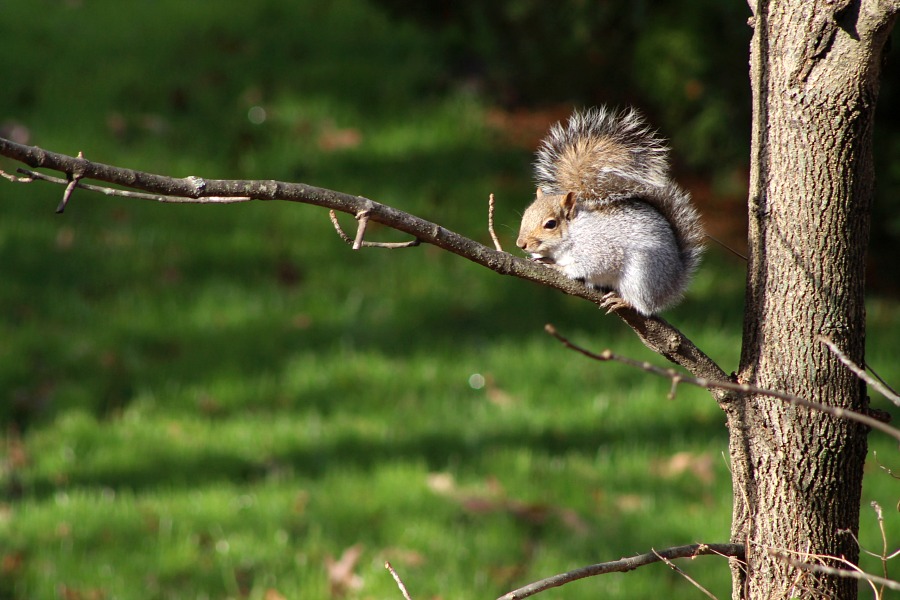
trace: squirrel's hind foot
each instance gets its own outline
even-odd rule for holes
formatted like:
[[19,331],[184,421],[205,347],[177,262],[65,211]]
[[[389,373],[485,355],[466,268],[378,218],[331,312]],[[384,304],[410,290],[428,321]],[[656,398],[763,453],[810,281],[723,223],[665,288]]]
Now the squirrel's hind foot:
[[601,309],[607,309],[606,312],[607,315],[621,308],[633,308],[630,304],[619,296],[615,291],[608,291],[603,297],[601,304],[599,305]]

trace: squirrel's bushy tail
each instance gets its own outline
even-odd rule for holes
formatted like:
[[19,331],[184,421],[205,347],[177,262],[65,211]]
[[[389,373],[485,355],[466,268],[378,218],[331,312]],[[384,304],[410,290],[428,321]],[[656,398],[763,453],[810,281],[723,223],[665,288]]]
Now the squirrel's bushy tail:
[[700,220],[700,216],[690,199],[690,195],[671,180],[665,187],[647,190],[644,195],[637,197],[655,207],[671,223],[677,241],[682,262],[685,268],[682,278],[685,286],[700,264],[704,248],[705,234]]
[[575,192],[576,199],[592,199],[632,193],[637,187],[664,187],[668,181],[668,148],[663,140],[651,129],[634,109],[619,112],[602,108],[592,108],[585,111],[573,113],[566,123],[560,122],[553,126],[538,150],[535,164],[537,183],[544,193],[554,195]]
[[648,126],[640,114],[632,108],[621,112],[601,107],[573,113],[566,123],[560,122],[553,126],[537,151],[535,165],[537,184],[544,194],[561,195],[574,191],[577,202],[583,204],[599,204],[627,200],[640,200],[658,210],[671,224],[678,243],[686,281],[699,264],[703,249],[704,234],[698,213],[691,202],[689,194],[672,181],[669,175],[668,148],[664,139]]

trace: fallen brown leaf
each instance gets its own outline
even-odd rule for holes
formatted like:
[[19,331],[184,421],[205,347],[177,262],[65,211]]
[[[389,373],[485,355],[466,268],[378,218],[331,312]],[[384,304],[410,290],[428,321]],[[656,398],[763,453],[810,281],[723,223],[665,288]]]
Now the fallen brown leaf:
[[325,556],[325,563],[329,584],[331,598],[341,598],[348,592],[358,590],[362,587],[363,582],[361,577],[355,573],[356,565],[363,552],[363,544],[356,544],[345,549],[340,558],[336,561],[330,556]]
[[715,478],[713,456],[709,453],[695,454],[685,451],[672,455],[669,459],[656,463],[654,470],[662,477],[670,479],[680,476],[685,473],[689,473],[703,483],[708,485],[713,483]]
[[442,496],[449,496],[454,494],[457,490],[457,486],[453,475],[448,473],[429,473],[426,479],[426,484],[431,491]]
[[265,591],[264,596],[264,600],[286,600],[288,599],[277,590],[273,588],[270,588]]

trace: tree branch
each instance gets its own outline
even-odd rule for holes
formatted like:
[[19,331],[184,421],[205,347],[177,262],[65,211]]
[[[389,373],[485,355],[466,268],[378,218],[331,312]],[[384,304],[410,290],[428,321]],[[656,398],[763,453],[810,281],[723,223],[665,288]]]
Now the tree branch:
[[690,576],[673,562],[667,558],[654,551],[654,554],[660,557],[661,560],[674,571],[680,575],[699,590],[712,600],[718,600],[715,595],[710,592],[698,582]]
[[840,407],[819,403],[788,393],[730,381],[720,381],[697,377],[685,376],[671,369],[664,369],[646,362],[615,354],[609,349],[596,353],[575,344],[557,332],[553,325],[547,324],[544,329],[568,348],[599,362],[613,361],[628,365],[668,379],[673,383],[669,398],[673,397],[678,384],[684,383],[709,389],[723,389],[739,395],[754,394],[775,398],[791,404],[801,406],[840,418],[857,422],[884,433],[900,441],[900,430],[870,416]]
[[808,572],[817,573],[865,581],[891,589],[900,591],[900,582],[870,574],[858,570],[844,569],[829,566],[822,564],[810,563],[795,559],[783,553],[776,551],[770,551],[773,555],[794,567]]
[[385,567],[390,573],[394,579],[404,599],[405,600],[411,600],[409,593],[404,583],[396,571],[389,562],[385,562]]
[[[73,187],[100,193],[109,196],[115,196],[134,199],[148,200],[161,203],[173,203],[177,204],[196,203],[194,199],[175,196],[168,196],[157,194],[138,192],[83,183],[76,181]],[[17,183],[30,183],[35,180],[39,180],[66,186],[68,190],[72,182],[68,182],[68,180],[25,169],[20,168],[16,170],[27,177],[19,178],[0,171],[0,176]],[[202,200],[204,204],[230,204],[250,201],[251,198],[244,196],[234,196],[232,197],[207,197]],[[57,213],[62,213],[58,206]],[[351,245],[353,241],[349,240]]]
[[[599,306],[603,303],[603,294],[587,287],[542,264],[493,249],[421,218],[366,198],[299,183],[289,183],[270,180],[221,180],[196,177],[176,178],[108,165],[20,144],[0,137],[0,154],[34,168],[45,168],[66,174],[67,178],[58,181],[74,188],[90,189],[112,195],[126,195],[120,190],[90,186],[81,182],[86,179],[100,181],[147,193],[128,192],[131,198],[161,202],[194,203],[201,204],[277,200],[310,204],[354,215],[366,214],[367,219],[406,233],[424,243],[429,243],[504,275],[510,275],[557,289],[567,294],[585,299]],[[631,327],[647,347],[697,376],[714,380],[725,380],[727,376],[723,370],[676,328],[659,317],[646,317],[629,308],[615,309],[616,314]],[[712,393],[720,403],[729,398],[728,391],[717,390]],[[8,178],[12,182],[26,182],[21,178]]]
[[495,200],[493,192],[489,196],[488,225],[488,229],[496,250],[498,251],[502,251],[502,247],[498,238],[495,232],[494,225]]
[[882,394],[886,398],[898,406],[900,406],[900,396],[883,383],[868,375],[865,370],[857,365],[843,352],[838,347],[831,339],[823,335],[819,335],[816,339],[825,344],[838,359],[852,372],[859,378]]
[[649,564],[681,558],[693,558],[697,556],[714,554],[725,557],[734,557],[742,560],[744,556],[744,546],[740,544],[691,544],[658,551],[652,550],[647,553],[627,558],[588,566],[540,580],[501,596],[498,600],[520,600],[554,587],[558,587],[570,582],[584,578],[616,572],[626,572]]

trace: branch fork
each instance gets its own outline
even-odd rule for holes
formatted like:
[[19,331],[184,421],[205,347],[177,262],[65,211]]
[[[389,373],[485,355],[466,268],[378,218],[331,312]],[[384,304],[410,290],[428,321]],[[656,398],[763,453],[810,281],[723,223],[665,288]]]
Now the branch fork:
[[[56,212],[58,214],[63,213],[79,180],[84,176],[84,169],[80,166],[78,166],[70,172],[66,174],[68,182],[65,189],[60,203],[57,207]],[[84,157],[83,152],[79,150],[77,158],[83,161]]]
[[329,217],[339,237],[345,242],[352,247],[353,250],[358,250],[363,247],[371,247],[387,249],[399,249],[419,246],[421,242],[418,238],[405,242],[372,242],[364,241],[363,239],[369,218],[369,210],[364,210],[357,212],[355,216],[358,221],[357,233],[353,240],[342,229],[337,217],[335,210],[329,210]]

